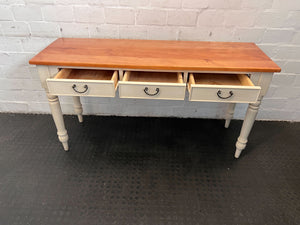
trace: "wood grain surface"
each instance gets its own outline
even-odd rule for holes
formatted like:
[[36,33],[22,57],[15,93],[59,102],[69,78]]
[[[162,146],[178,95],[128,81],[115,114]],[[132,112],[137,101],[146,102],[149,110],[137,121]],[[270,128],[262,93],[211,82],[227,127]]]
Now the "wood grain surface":
[[132,40],[118,39],[91,39],[69,38],[60,38],[55,41],[28,62],[31,64],[42,65],[69,66],[80,67],[95,67],[110,68],[162,70],[183,71],[228,71],[251,72],[279,72],[282,70],[268,56],[253,43],[221,42],[203,42],[179,41]]
[[200,74],[194,73],[194,83],[197,84],[217,85],[230,85],[249,86],[254,86],[249,78],[244,74],[214,74],[202,73]]
[[114,73],[114,71],[106,70],[99,70],[81,69],[62,69],[55,77],[55,79],[75,79],[94,80],[111,80]]

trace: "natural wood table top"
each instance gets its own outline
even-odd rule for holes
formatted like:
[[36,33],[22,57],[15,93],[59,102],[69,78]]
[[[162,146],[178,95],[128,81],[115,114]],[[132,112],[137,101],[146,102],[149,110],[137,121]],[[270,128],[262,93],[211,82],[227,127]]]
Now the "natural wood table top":
[[92,39],[70,38],[60,38],[55,41],[30,60],[30,64],[63,66],[86,67],[118,68],[123,69],[138,69],[188,71],[228,71],[251,72],[281,72],[280,67],[273,62],[262,50],[253,43],[223,42],[170,41],[140,40],[110,39]]

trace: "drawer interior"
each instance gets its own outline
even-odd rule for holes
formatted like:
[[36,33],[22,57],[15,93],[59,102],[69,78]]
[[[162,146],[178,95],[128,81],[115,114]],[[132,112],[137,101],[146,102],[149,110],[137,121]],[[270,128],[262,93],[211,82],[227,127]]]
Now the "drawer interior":
[[170,72],[152,72],[132,71],[127,71],[124,76],[123,79],[123,81],[142,82],[151,82],[170,83],[183,83],[182,73]]
[[107,81],[111,81],[113,82],[115,87],[117,86],[118,78],[118,73],[117,71],[109,70],[100,70],[82,69],[61,69],[54,78],[54,80],[64,79],[75,80],[97,81],[102,81],[106,82]]
[[53,78],[56,79],[75,79],[94,80],[112,80],[113,76],[115,71],[109,70],[100,70],[80,69],[63,69],[59,71],[59,73]]
[[190,79],[190,84],[194,84],[213,85],[229,85],[248,86],[254,86],[249,77],[245,74],[216,74],[198,73],[194,73],[196,74],[191,74]]

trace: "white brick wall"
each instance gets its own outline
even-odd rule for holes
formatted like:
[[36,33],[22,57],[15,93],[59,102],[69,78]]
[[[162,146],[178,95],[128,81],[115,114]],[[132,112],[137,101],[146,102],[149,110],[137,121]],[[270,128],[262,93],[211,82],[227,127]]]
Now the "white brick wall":
[[[58,37],[122,38],[173,40],[233,41],[250,42],[255,42],[274,60],[282,67],[282,72],[275,75],[270,88],[262,104],[258,117],[260,119],[300,121],[300,0],[294,0],[183,0],[57,0],[12,0],[10,1],[0,1],[0,111],[7,112],[50,113],[47,100],[39,82],[36,67],[27,64],[30,58]],[[83,98],[84,109],[87,114],[147,116],[167,116],[190,117],[223,118],[226,104],[187,102],[189,101],[154,101],[133,99],[105,98]],[[68,113],[73,113],[71,97],[61,97],[63,112]],[[235,118],[244,118],[246,104],[240,104],[236,107]]]
[[74,7],[74,13],[75,21],[77,22],[94,23],[103,24],[104,22],[104,9],[103,7],[95,6],[77,6],[79,7]]
[[67,22],[72,22],[74,17],[73,10],[73,8],[69,6],[62,6],[50,5],[46,5],[48,6],[44,6],[41,8],[42,10],[43,17],[45,21],[50,21]]
[[14,17],[16,21],[42,21],[42,15],[41,8],[38,6],[34,5],[30,6],[20,5],[16,5],[11,7]]
[[195,26],[197,20],[198,12],[194,11],[192,11],[178,10],[174,11],[173,10],[168,12],[167,20],[167,24],[173,26]]
[[140,9],[137,11],[137,15],[136,22],[138,25],[164,25],[166,24],[167,12],[169,12],[165,10],[149,9]]
[[133,9],[111,8],[106,8],[105,11],[105,20],[107,24],[134,24],[135,22],[135,14]]

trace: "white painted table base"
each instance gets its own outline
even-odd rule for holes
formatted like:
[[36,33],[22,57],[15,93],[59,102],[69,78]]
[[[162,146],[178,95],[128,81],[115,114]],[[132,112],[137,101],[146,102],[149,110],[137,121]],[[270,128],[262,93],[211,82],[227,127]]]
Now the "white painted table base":
[[228,107],[225,118],[225,128],[228,128],[230,124],[232,118],[233,118],[235,106],[236,106],[236,103],[228,103]]
[[80,97],[78,96],[73,96],[74,108],[74,110],[78,117],[78,119],[80,123],[83,122],[83,115],[82,117],[83,110],[82,105],[80,101]]
[[47,94],[48,98],[49,104],[53,118],[54,121],[57,129],[57,134],[59,139],[62,144],[65,151],[67,151],[69,150],[68,143],[68,136],[67,131],[65,128],[62,111],[61,110],[60,102],[59,101],[58,96]]
[[248,107],[242,127],[240,134],[236,143],[236,145],[235,158],[239,158],[239,157],[241,153],[245,148],[248,141],[248,137],[249,135],[256,118],[259,108],[259,107],[264,96],[266,94],[272,79],[273,74],[271,73],[260,73],[258,74],[253,74],[251,77],[252,82],[256,85],[261,86],[261,90],[260,94],[256,103],[250,103]]
[[[237,140],[236,145],[235,158],[239,158],[240,154],[245,148],[248,141],[248,137],[249,135],[257,115],[259,107],[263,98],[267,91],[271,82],[273,73],[253,73],[249,72],[251,75],[251,80],[255,86],[261,86],[261,91],[257,102],[249,104],[242,127],[240,134]],[[37,66],[42,86],[45,90],[48,97],[50,107],[51,111],[57,130],[58,137],[63,146],[64,150],[68,151],[68,136],[67,131],[64,124],[63,115],[61,109],[59,100],[58,96],[50,94],[47,86],[46,79],[54,77],[58,70],[58,67],[54,66]],[[74,110],[78,117],[79,122],[83,121],[82,115],[83,111],[79,96],[73,96],[74,106]],[[231,120],[233,118],[234,110],[236,103],[228,103],[228,108],[225,117],[225,127],[228,128]],[[183,72],[184,76],[184,82],[187,82],[189,72],[196,72],[194,71],[173,71],[176,72]],[[122,80],[123,76],[123,69],[119,69],[119,80]],[[81,68],[84,69],[110,69],[108,68]],[[215,73],[211,71],[210,73]]]

